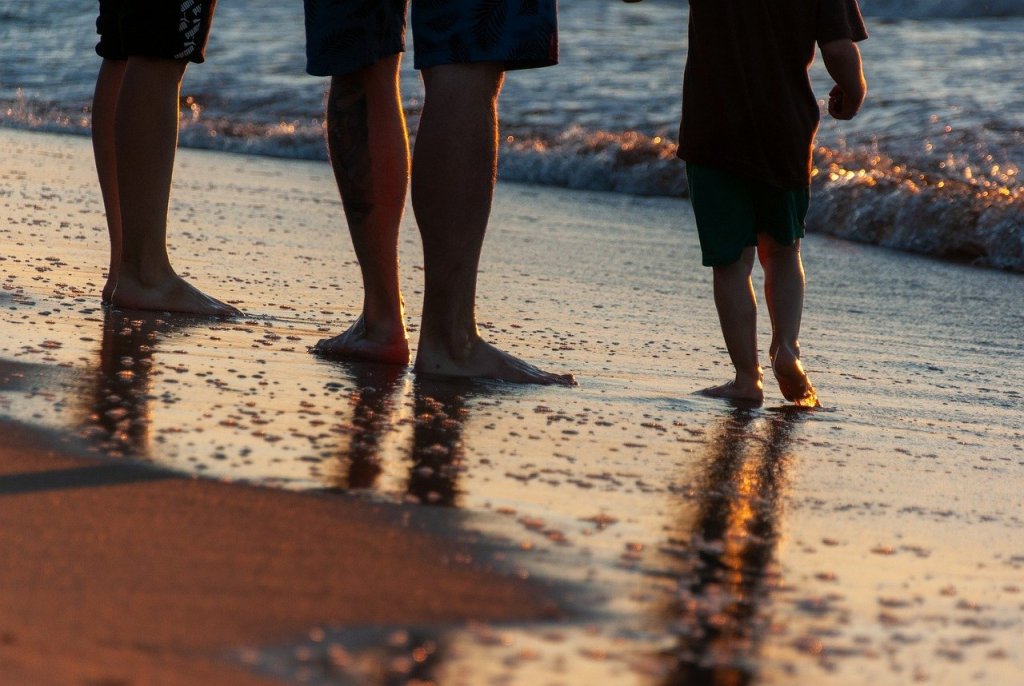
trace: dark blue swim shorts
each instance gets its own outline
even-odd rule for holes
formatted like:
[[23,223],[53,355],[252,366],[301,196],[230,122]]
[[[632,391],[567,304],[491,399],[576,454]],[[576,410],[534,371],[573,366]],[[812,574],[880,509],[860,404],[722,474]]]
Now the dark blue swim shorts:
[[100,40],[96,47],[97,54],[108,59],[123,60],[131,56],[153,57],[202,63],[205,59],[205,50],[217,0],[99,0],[99,14],[96,24]]
[[713,267],[726,266],[738,260],[745,248],[756,246],[760,237],[767,235],[783,246],[792,246],[805,235],[805,218],[809,207],[810,189],[787,190],[721,170],[687,162],[686,166],[691,205],[695,216],[702,253],[702,265]]
[[[480,62],[500,62],[509,70],[555,65],[558,61],[557,0],[411,0],[416,69],[423,69],[441,65]],[[410,0],[304,0],[307,43],[307,72],[317,76],[344,75],[369,66],[383,58],[403,52],[405,48],[406,11]]]

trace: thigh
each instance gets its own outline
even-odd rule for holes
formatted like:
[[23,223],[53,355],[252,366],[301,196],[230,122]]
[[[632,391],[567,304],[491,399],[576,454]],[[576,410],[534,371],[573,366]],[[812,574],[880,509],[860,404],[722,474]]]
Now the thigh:
[[412,18],[416,69],[423,69],[436,66],[477,62],[498,62],[507,70],[550,66],[558,62],[557,0],[447,0],[441,3],[434,0],[412,0]]
[[737,261],[745,248],[757,246],[757,227],[755,205],[750,182],[733,174],[705,166],[688,163],[686,168],[691,204],[695,216],[701,248],[703,265],[714,267],[729,265]]
[[381,59],[403,52],[405,48],[405,37],[407,0],[305,0],[307,72],[317,76],[343,76],[372,65]]

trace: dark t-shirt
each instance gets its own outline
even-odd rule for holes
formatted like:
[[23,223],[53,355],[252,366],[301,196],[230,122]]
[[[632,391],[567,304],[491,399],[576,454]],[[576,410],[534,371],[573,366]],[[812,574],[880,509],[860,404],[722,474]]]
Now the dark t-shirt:
[[857,0],[690,0],[689,47],[685,72],[679,156],[689,162],[717,168],[787,189],[807,188],[810,180],[811,148],[819,119],[819,109],[806,72],[815,55],[815,45],[846,38],[858,41],[867,37]]

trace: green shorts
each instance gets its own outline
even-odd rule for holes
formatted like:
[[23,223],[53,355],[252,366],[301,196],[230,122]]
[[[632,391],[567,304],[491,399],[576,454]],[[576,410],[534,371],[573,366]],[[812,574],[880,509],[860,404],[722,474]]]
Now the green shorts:
[[738,260],[744,249],[758,244],[758,234],[766,234],[782,245],[792,245],[805,235],[805,219],[809,204],[809,189],[787,190],[705,166],[687,163],[687,172],[690,200],[696,219],[704,266],[726,266]]

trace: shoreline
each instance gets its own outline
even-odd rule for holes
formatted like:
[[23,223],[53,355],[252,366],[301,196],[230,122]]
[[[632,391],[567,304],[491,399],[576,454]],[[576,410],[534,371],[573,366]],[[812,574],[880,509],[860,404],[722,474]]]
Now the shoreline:
[[[968,182],[945,179],[911,167],[900,169],[892,160],[873,166],[871,153],[816,147],[811,206],[808,215],[808,233],[826,236],[951,263],[1024,275],[1024,196],[992,186],[973,186]],[[512,146],[502,139],[499,152],[499,180],[544,188],[613,193],[642,198],[687,199],[685,164],[671,153],[671,143],[654,143],[652,137],[636,134],[621,141],[595,141],[589,151],[586,145],[574,158],[548,161],[539,177],[533,170],[538,167],[532,140],[517,140]],[[183,149],[295,162],[325,162],[327,149],[317,146],[318,154],[276,154],[264,151],[247,151],[244,138],[235,145],[224,143],[192,145],[186,136],[181,143]],[[88,137],[88,128],[34,129],[0,125],[0,129],[31,134]],[[613,169],[625,174],[617,181],[605,168],[609,145],[615,152]],[[649,179],[659,179],[661,193],[641,190]],[[601,187],[585,185],[604,175],[611,179]],[[924,230],[919,226],[921,215],[929,218]],[[597,165],[581,174],[580,166]],[[575,177],[590,180],[582,185]]]
[[[1024,308],[1018,277],[808,235],[803,357],[825,407],[796,413],[769,384],[764,407],[743,410],[694,394],[728,372],[705,271],[686,202],[500,183],[481,266],[480,327],[489,342],[551,370],[577,374],[576,389],[429,383],[406,368],[331,362],[308,354],[309,345],[350,323],[361,306],[359,275],[328,166],[183,149],[178,157],[169,234],[173,259],[199,287],[248,311],[241,320],[213,321],[106,311],[98,305],[107,237],[87,140],[0,131],[9,156],[0,176],[2,417],[36,436],[66,435],[70,442],[52,454],[25,448],[8,458],[5,541],[7,578],[0,629],[11,634],[12,665],[39,668],[27,682],[45,684],[46,637],[68,631],[68,617],[84,627],[67,642],[102,637],[104,656],[121,650],[147,670],[172,662],[225,671],[216,658],[295,684],[345,651],[355,666],[389,664],[393,637],[404,633],[437,647],[422,680],[533,686],[557,672],[569,683],[657,686],[690,677],[849,686],[929,675],[932,683],[1011,682],[1023,664],[1020,574],[1024,445],[1020,431]],[[230,642],[261,627],[214,615],[209,644],[162,624],[147,636],[121,620],[113,596],[193,616],[241,603],[240,618],[280,612],[282,633],[242,644]],[[402,281],[414,347],[422,295],[422,253],[411,212],[400,234]],[[117,466],[125,457],[204,479],[133,481]],[[450,621],[458,612],[502,617],[510,605],[539,619],[487,627]],[[374,569],[358,574],[363,562],[419,579],[428,591],[411,593]],[[69,449],[106,460],[99,467],[64,461]],[[341,607],[311,606],[310,592],[340,599]],[[198,556],[203,563],[178,579],[174,567]],[[94,600],[64,581],[82,573]],[[548,620],[550,597],[571,614]],[[761,311],[759,343],[768,349],[767,313]],[[182,584],[199,576],[212,585],[199,593]],[[352,571],[361,586],[335,588]],[[135,592],[152,581],[172,591]],[[277,588],[281,606],[261,598]],[[78,654],[56,660],[74,670]],[[232,577],[215,583],[204,569]],[[258,484],[287,492],[220,483]]]

